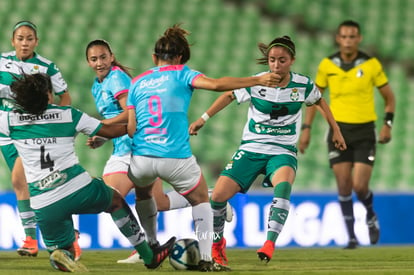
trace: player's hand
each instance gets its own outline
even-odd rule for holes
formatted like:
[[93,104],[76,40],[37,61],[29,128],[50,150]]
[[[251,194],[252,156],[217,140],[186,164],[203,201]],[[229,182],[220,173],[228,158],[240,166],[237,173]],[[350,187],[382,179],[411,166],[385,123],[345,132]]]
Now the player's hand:
[[200,117],[194,122],[190,124],[189,129],[189,134],[192,135],[197,135],[199,130],[203,127],[205,123],[204,119]]
[[103,145],[107,140],[106,138],[98,136],[92,136],[94,137],[89,137],[86,143],[86,145],[92,149],[95,149]]
[[385,125],[383,125],[380,132],[379,137],[379,143],[381,144],[385,144],[390,142],[391,140],[391,128],[389,126]]
[[310,143],[311,136],[310,135],[310,128],[308,128],[303,130],[302,129],[300,137],[299,142],[298,148],[300,153],[304,154],[306,149],[307,149]]
[[269,87],[273,87],[277,86],[280,82],[282,78],[280,75],[272,72],[270,72],[259,76],[259,81],[260,85]]
[[339,131],[334,131],[333,134],[332,140],[334,144],[335,148],[339,149],[339,150],[343,151],[347,149],[346,143],[343,137],[341,132]]

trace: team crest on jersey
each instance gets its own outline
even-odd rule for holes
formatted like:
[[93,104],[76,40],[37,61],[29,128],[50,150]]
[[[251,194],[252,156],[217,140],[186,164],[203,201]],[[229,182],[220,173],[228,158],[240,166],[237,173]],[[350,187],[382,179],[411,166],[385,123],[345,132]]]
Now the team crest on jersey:
[[33,74],[39,73],[39,66],[38,65],[34,65],[30,73]]
[[361,77],[362,77],[364,73],[363,73],[362,69],[358,69],[357,74],[356,72],[356,77],[360,78]]
[[294,88],[293,87],[290,97],[292,101],[297,101],[299,100],[299,96],[298,89]]

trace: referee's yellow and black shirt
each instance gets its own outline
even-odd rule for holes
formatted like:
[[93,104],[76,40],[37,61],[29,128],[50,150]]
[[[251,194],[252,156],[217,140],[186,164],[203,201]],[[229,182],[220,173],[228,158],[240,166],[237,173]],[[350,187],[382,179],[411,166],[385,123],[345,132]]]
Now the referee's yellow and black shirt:
[[328,88],[330,105],[331,110],[336,121],[347,123],[366,123],[376,120],[374,90],[375,87],[379,88],[387,84],[388,80],[378,59],[370,56],[362,52],[358,52],[356,59],[350,63],[345,63],[340,57],[339,51],[335,54],[323,59],[319,65],[317,75],[315,81],[316,85],[324,89]]

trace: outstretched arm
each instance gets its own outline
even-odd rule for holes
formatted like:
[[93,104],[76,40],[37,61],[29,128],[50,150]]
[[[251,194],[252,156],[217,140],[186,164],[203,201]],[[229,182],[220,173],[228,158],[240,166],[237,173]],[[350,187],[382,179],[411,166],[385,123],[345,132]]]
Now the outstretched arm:
[[97,135],[106,138],[113,138],[121,136],[126,134],[127,132],[127,127],[126,123],[121,123],[123,124],[113,124],[109,125],[103,124],[99,131],[95,134]]
[[233,91],[228,91],[219,96],[208,109],[203,115],[189,126],[189,131],[190,135],[197,135],[199,129],[201,129],[204,125],[207,120],[208,119],[223,109],[232,102],[235,98]]
[[259,85],[271,87],[275,87],[279,83],[281,79],[280,75],[271,72],[259,76],[243,77],[223,77],[216,79],[207,77],[203,75],[195,79],[193,84],[194,88],[211,90],[216,91],[224,91],[255,86]]

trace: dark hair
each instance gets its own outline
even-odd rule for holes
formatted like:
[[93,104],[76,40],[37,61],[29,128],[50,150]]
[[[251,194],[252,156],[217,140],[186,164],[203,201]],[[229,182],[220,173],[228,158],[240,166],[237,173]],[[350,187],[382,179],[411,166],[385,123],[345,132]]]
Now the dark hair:
[[258,47],[261,52],[263,56],[263,57],[257,59],[257,64],[269,65],[268,64],[268,54],[271,48],[276,46],[277,47],[282,47],[286,49],[291,57],[294,58],[296,53],[295,50],[295,45],[294,43],[289,36],[285,35],[286,36],[276,38],[271,42],[268,45],[263,43],[258,43]]
[[88,51],[91,47],[96,46],[103,46],[107,48],[110,53],[110,54],[114,56],[114,60],[112,63],[113,66],[117,66],[121,68],[121,70],[125,72],[128,76],[132,77],[131,73],[130,72],[131,68],[123,65],[116,59],[114,53],[113,55],[112,49],[110,45],[106,40],[102,39],[97,39],[88,43],[85,53],[86,54],[86,58],[88,61]]
[[181,28],[180,24],[176,24],[169,28],[164,32],[164,35],[159,38],[155,44],[154,53],[159,59],[164,60],[171,60],[176,57],[181,56],[181,64],[185,64],[190,58],[190,46],[186,37],[186,36],[190,34],[189,32]]
[[20,76],[15,76],[15,81],[11,83],[12,96],[18,109],[18,111],[36,115],[40,115],[46,110],[49,103],[49,95],[52,91],[52,84],[49,75],[41,73],[34,74],[24,74]]
[[359,23],[355,22],[357,21],[350,20],[346,20],[339,24],[339,25],[337,29],[337,33],[339,33],[340,28],[345,26],[349,27],[353,27],[357,28],[359,34],[360,32],[360,27]]
[[13,30],[12,36],[14,37],[15,31],[19,28],[23,26],[26,26],[30,28],[34,31],[36,38],[37,36],[37,26],[33,23],[32,22],[27,20],[23,20],[18,22],[14,25]]

